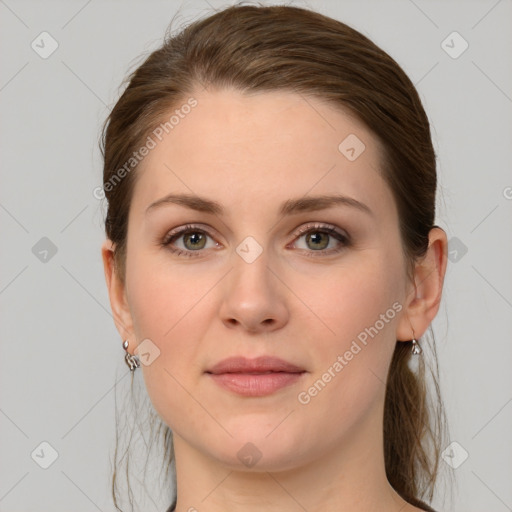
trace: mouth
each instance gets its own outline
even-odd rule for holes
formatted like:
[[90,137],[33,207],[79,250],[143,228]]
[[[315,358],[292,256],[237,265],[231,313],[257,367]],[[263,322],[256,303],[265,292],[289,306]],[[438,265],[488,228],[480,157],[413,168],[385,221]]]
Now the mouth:
[[285,360],[269,356],[263,356],[255,359],[248,359],[244,357],[232,357],[221,361],[205,372],[206,376],[222,388],[238,395],[256,397],[270,395],[301,380],[306,370]]

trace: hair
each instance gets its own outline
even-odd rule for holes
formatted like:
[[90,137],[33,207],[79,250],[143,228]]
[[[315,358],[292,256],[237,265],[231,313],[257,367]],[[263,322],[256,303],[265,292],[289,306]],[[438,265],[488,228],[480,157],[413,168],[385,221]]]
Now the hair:
[[[129,83],[104,123],[100,146],[104,161],[103,184],[113,184],[117,173],[156,128],[169,118],[169,113],[202,87],[231,88],[244,93],[272,91],[286,91],[320,99],[337,108],[354,115],[377,137],[383,147],[380,172],[391,190],[398,210],[400,235],[407,273],[411,280],[415,263],[425,255],[429,244],[429,231],[435,226],[436,160],[428,119],[414,85],[394,59],[364,35],[341,22],[308,9],[289,6],[242,5],[238,4],[195,21],[173,36],[168,29],[161,47],[149,54],[138,68],[126,79]],[[426,381],[424,356],[420,358],[416,369],[411,363],[411,344],[397,341],[390,365],[386,385],[383,427],[386,475],[391,485],[402,498],[415,506],[429,508],[422,499],[432,500],[439,471],[441,444],[448,430],[439,388],[436,350],[432,343],[435,374],[431,387]],[[120,280],[124,283],[129,209],[138,172],[129,172],[114,186],[104,187],[108,206],[105,222],[106,235],[114,244],[114,264]],[[164,448],[168,469],[173,457],[172,432],[165,425]],[[117,510],[116,473],[115,468],[112,483],[112,492]]]

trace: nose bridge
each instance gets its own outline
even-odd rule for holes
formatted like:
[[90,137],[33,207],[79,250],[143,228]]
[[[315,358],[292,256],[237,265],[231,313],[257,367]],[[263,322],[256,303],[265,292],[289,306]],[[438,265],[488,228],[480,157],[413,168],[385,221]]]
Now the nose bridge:
[[[271,264],[270,259],[269,243],[267,240],[260,242],[253,236],[249,235],[242,240],[236,247],[233,256],[233,261],[234,267],[231,278],[236,281],[237,288],[259,288],[263,287],[265,290],[258,289],[258,293],[265,291],[271,285],[269,277],[271,274],[269,268]],[[260,241],[263,235],[259,235]]]
[[247,236],[236,246],[232,256],[233,266],[227,277],[227,283],[224,289],[224,295],[220,312],[223,321],[228,325],[239,324],[249,331],[257,332],[261,329],[276,328],[284,323],[287,317],[287,310],[278,279],[274,275],[272,260],[272,251],[265,246],[268,242],[259,243],[254,236]]

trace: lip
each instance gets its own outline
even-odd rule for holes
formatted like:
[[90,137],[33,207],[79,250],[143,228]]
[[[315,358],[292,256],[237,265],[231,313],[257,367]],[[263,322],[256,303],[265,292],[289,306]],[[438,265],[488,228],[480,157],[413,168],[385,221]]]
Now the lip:
[[263,356],[255,359],[248,359],[244,357],[232,357],[222,360],[205,373],[218,385],[239,395],[255,397],[269,395],[285,387],[297,383],[306,372],[304,369],[276,357]]
[[208,370],[207,373],[217,374],[234,373],[256,373],[275,372],[298,373],[304,372],[304,369],[277,357],[267,356],[263,356],[253,359],[249,359],[242,356],[230,357],[221,361]]

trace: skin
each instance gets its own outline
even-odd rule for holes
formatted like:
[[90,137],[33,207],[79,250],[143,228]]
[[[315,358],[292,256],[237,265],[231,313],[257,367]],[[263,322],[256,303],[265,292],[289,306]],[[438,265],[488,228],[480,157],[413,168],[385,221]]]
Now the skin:
[[[422,337],[439,309],[446,266],[446,233],[440,228],[431,229],[429,252],[415,267],[414,283],[407,278],[400,237],[397,211],[390,189],[380,175],[381,148],[379,142],[358,119],[319,100],[281,91],[247,95],[233,90],[211,90],[193,94],[199,103],[145,158],[136,170],[140,174],[130,206],[125,284],[114,270],[111,241],[103,243],[102,254],[113,315],[122,338],[130,340],[129,353],[147,337],[161,352],[149,365],[140,365],[150,399],[161,418],[173,431],[177,473],[177,512],[195,510],[212,512],[303,511],[313,512],[338,510],[391,512],[419,510],[398,497],[385,477],[382,424],[386,377],[396,341]],[[264,397],[243,397],[218,387],[204,372],[215,363],[231,355],[259,356],[265,354],[278,356],[307,370],[299,382]],[[299,402],[297,396],[320,378],[366,327],[372,326],[397,300],[402,308],[307,405]],[[282,217],[277,208],[288,199],[337,192],[366,203],[373,216],[344,205]],[[222,215],[198,212],[172,203],[144,214],[149,204],[170,193],[193,193],[219,202],[227,211]],[[174,246],[197,254],[192,257],[176,255],[160,244],[171,230],[192,222],[211,229],[205,245],[183,236],[174,240]],[[352,238],[347,247],[328,234],[309,240],[296,229],[316,223],[329,223]],[[355,134],[367,147],[355,161],[349,161],[337,148],[348,134]],[[250,264],[235,251],[248,235],[254,238],[264,251]],[[250,441],[262,455],[253,467],[247,467],[236,454]],[[340,248],[339,252],[319,256],[318,250]]]

